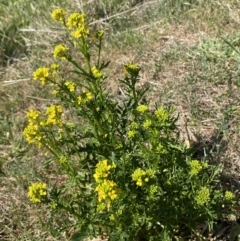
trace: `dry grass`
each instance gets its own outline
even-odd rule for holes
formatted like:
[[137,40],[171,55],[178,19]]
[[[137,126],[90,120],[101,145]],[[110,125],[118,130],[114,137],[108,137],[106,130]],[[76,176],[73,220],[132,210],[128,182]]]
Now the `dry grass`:
[[[224,163],[228,183],[232,183],[233,192],[238,192],[238,184],[240,164],[239,145],[240,138],[239,131],[240,112],[239,91],[239,56],[224,42],[222,38],[226,39],[239,49],[240,45],[240,37],[238,33],[240,18],[240,3],[234,0],[204,1],[183,1],[179,0],[145,1],[120,1],[116,0],[94,1],[74,1],[70,3],[54,0],[50,5],[46,2],[32,4],[30,0],[25,2],[18,0],[15,5],[8,2],[0,2],[0,15],[5,26],[22,16],[25,25],[20,30],[28,50],[28,54],[20,54],[0,67],[0,135],[0,240],[68,240],[72,231],[70,227],[66,230],[60,230],[61,222],[69,222],[69,217],[62,216],[58,219],[53,219],[46,210],[30,205],[26,197],[27,186],[33,181],[46,179],[50,182],[57,182],[59,178],[49,159],[43,153],[26,143],[21,134],[25,124],[25,112],[29,107],[41,108],[51,101],[51,96],[46,90],[31,80],[32,71],[37,67],[51,62],[51,54],[53,46],[60,41],[65,39],[65,34],[50,18],[50,10],[57,6],[65,7],[70,10],[79,9],[91,16],[92,25],[106,29],[107,33],[106,40],[104,44],[104,59],[111,60],[109,75],[108,89],[114,94],[121,94],[116,81],[121,76],[123,65],[129,61],[136,61],[142,68],[139,86],[146,84],[150,85],[149,99],[153,101],[160,99],[164,105],[173,105],[180,116],[179,124],[182,130],[183,138],[199,148],[197,155],[202,155],[216,162]],[[2,40],[0,50],[5,48]],[[8,18],[10,11],[15,13]],[[0,30],[4,26],[0,23]]]

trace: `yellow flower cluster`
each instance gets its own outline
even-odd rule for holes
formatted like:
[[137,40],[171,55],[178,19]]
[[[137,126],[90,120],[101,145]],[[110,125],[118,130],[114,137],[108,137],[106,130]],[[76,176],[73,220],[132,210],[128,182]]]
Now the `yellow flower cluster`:
[[47,193],[46,186],[47,188],[46,183],[36,182],[37,183],[33,183],[30,187],[29,185],[28,194],[28,196],[31,202],[35,203],[39,203],[46,197]]
[[169,118],[169,113],[162,107],[160,108],[158,108],[154,113],[156,117],[160,120],[164,122],[165,121]]
[[40,112],[36,110],[31,109],[27,112],[27,116],[29,121],[30,122],[34,123],[38,118],[40,114]]
[[106,207],[110,208],[112,200],[116,199],[119,192],[119,190],[116,183],[106,178],[109,176],[110,170],[116,167],[113,163],[113,165],[109,165],[107,160],[105,159],[104,159],[97,164],[94,176],[95,181],[99,184],[98,185],[95,190],[98,194],[98,200],[100,204],[98,206],[98,211],[103,211]]
[[137,122],[133,121],[129,126],[128,128],[130,129],[127,131],[127,137],[130,139],[134,138],[137,134],[138,133],[137,130],[139,128],[139,124]]
[[196,175],[202,170],[202,166],[199,162],[198,160],[192,160],[189,165],[190,165],[190,174],[192,175]]
[[[117,184],[115,182],[108,180],[103,180],[103,182],[102,182],[97,186],[95,190],[98,194],[98,201],[101,202],[105,200],[109,201],[108,202],[108,206],[110,205],[110,201],[111,200],[113,200],[117,198],[117,188],[116,190]],[[109,198],[111,199],[109,200],[107,200],[109,196]]]
[[24,129],[23,134],[25,135],[26,139],[29,143],[33,143],[35,142],[39,143],[41,141],[43,134],[39,129],[38,123],[39,121],[40,112],[36,110],[31,109],[27,112],[28,122],[28,126]]
[[79,96],[77,97],[77,101],[78,105],[84,104],[92,100],[93,98],[93,96],[91,92],[84,92]]
[[132,180],[135,181],[136,181],[136,185],[139,186],[143,186],[144,182],[148,182],[150,178],[154,178],[155,174],[155,171],[151,169],[149,169],[145,171],[140,168],[137,168],[132,175]]
[[44,126],[45,125],[57,125],[61,126],[63,122],[62,121],[61,116],[63,112],[62,107],[63,106],[57,105],[53,105],[49,107],[48,107],[46,111],[46,115],[48,116],[46,121],[42,121],[40,124]]
[[69,56],[69,48],[62,45],[63,44],[58,44],[60,45],[55,46],[53,54],[54,58],[59,58],[63,60],[66,60]]
[[34,71],[33,75],[33,79],[36,80],[40,80],[43,86],[44,85],[45,85],[49,77],[50,73],[50,69],[46,67],[41,67],[43,68],[38,68],[38,69]]
[[148,106],[146,105],[139,105],[136,110],[141,113],[143,113],[147,111],[148,110]]
[[148,119],[145,121],[144,120],[143,127],[143,128],[147,129],[152,125],[152,121]]
[[101,183],[104,179],[108,177],[110,169],[115,168],[115,165],[108,165],[107,160],[108,159],[105,159],[101,161],[96,165],[96,170],[94,176],[95,180],[97,183]]
[[62,9],[55,9],[52,13],[52,18],[55,20],[60,22],[68,28],[68,30],[72,31],[71,34],[73,37],[77,39],[87,35],[89,34],[89,30],[86,23],[85,16],[84,14],[78,13],[74,13],[70,14],[67,20],[68,21],[65,21],[66,13],[66,11]]
[[55,63],[52,63],[51,65],[51,69],[55,71],[58,71],[59,67],[59,65]]
[[27,112],[28,122],[28,126],[24,129],[23,134],[25,135],[26,139],[29,143],[38,143],[40,147],[41,145],[41,141],[44,135],[44,132],[42,128],[43,126],[52,125],[57,125],[61,126],[63,122],[62,121],[61,116],[63,111],[61,106],[59,105],[53,105],[49,107],[48,107],[46,111],[46,113],[47,119],[40,118],[40,112],[36,110],[31,109]]
[[210,192],[208,188],[207,187],[203,187],[199,190],[201,191],[198,191],[197,195],[195,199],[196,199],[196,203],[199,205],[203,205],[209,202],[210,198]]
[[33,78],[34,80],[38,80],[41,81],[42,85],[46,85],[47,81],[52,80],[55,78],[59,67],[57,64],[53,63],[52,65],[51,63],[51,68],[45,67],[41,67],[37,69],[33,72]]
[[227,201],[231,201],[234,197],[234,194],[230,191],[226,191],[225,194],[225,198]]
[[124,71],[129,74],[133,75],[137,75],[138,74],[140,70],[139,66],[138,66],[134,63],[128,63],[130,64],[126,64],[124,67]]
[[24,129],[23,133],[26,138],[26,140],[30,143],[38,143],[40,144],[41,139],[42,141],[43,133],[39,130],[39,126],[37,124],[29,123],[29,125]]
[[70,92],[74,92],[76,88],[76,84],[71,81],[67,81],[66,80],[65,85],[68,89]]
[[99,70],[98,70],[95,66],[91,68],[91,70],[93,75],[96,79],[100,79],[103,75],[101,71]]
[[65,11],[62,9],[58,8],[58,9],[53,10],[52,15],[51,15],[53,19],[62,23],[63,24],[65,24],[65,21],[66,11]]
[[127,137],[130,139],[134,137],[136,135],[136,131],[134,130],[129,130],[127,133]]
[[190,175],[196,175],[204,168],[208,167],[208,164],[205,162],[201,163],[197,160],[191,160],[189,164],[190,166]]
[[78,39],[85,35],[88,35],[89,34],[89,30],[87,30],[84,28],[80,28],[78,29],[73,32],[72,33],[71,35],[76,39]]
[[81,28],[85,23],[85,16],[84,14],[76,13],[72,13],[68,18],[67,23],[68,24],[66,24],[69,29],[77,28]]
[[74,38],[78,39],[82,37],[87,36],[89,33],[89,29],[87,27],[85,20],[85,16],[84,14],[76,13],[72,13],[68,18],[67,23],[68,24],[66,24],[69,30],[75,29],[71,34]]

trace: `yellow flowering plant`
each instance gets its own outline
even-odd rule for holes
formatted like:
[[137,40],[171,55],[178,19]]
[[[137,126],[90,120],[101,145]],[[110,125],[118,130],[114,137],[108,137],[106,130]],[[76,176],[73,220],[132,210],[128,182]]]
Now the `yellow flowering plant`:
[[[120,82],[127,97],[121,101],[112,98],[104,87],[105,76],[104,69],[108,67],[109,62],[101,62],[101,49],[104,30],[91,33],[86,20],[86,16],[80,13],[67,14],[65,10],[57,9],[52,12],[52,18],[64,26],[72,39],[73,45],[86,62],[81,64],[71,56],[71,46],[57,45],[53,51],[54,63],[48,66],[38,68],[33,75],[33,79],[45,85],[51,86],[55,95],[55,104],[47,107],[45,111],[30,109],[27,114],[28,122],[23,133],[27,141],[47,150],[58,165],[65,176],[64,183],[57,187],[38,182],[29,187],[28,197],[34,203],[48,202],[50,209],[54,212],[64,212],[70,215],[75,232],[71,240],[81,240],[85,237],[107,237],[109,241],[121,240],[132,241],[179,240],[184,234],[190,237],[193,232],[196,236],[195,224],[201,222],[207,222],[211,228],[213,222],[223,214],[222,205],[229,206],[233,204],[234,194],[227,190],[224,193],[220,186],[216,186],[217,176],[221,171],[221,167],[212,165],[205,160],[197,160],[191,157],[191,152],[179,139],[179,131],[176,123],[178,119],[173,113],[173,108],[164,106],[158,103],[153,108],[144,97],[148,88],[137,89],[136,85],[139,79],[140,67],[132,62],[123,66],[123,78]],[[72,66],[73,79],[64,76],[64,65],[67,60]]]

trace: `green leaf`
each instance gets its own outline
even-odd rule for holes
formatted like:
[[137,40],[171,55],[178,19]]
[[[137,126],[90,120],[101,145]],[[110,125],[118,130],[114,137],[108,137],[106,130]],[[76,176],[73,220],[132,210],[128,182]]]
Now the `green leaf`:
[[240,51],[236,49],[233,45],[234,44],[232,44],[227,40],[223,38],[224,42],[226,43],[239,54],[240,54]]
[[85,232],[78,231],[74,233],[71,238],[71,241],[82,241],[87,238],[88,238],[88,236],[86,232]]

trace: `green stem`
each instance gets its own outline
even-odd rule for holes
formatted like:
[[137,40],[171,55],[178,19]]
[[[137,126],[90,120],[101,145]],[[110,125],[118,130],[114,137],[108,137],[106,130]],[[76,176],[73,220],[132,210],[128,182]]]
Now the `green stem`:
[[72,209],[63,205],[63,204],[58,203],[58,206],[64,210],[65,210],[69,213],[77,217],[79,221],[82,217],[82,216],[78,214]]
[[81,39],[82,43],[82,47],[84,48],[82,51],[83,54],[88,68],[88,72],[91,73],[91,69],[90,58],[89,48],[85,40],[84,35]]
[[102,42],[102,38],[100,38],[99,41],[98,51],[98,55],[97,68],[99,68],[100,62],[101,48]]

